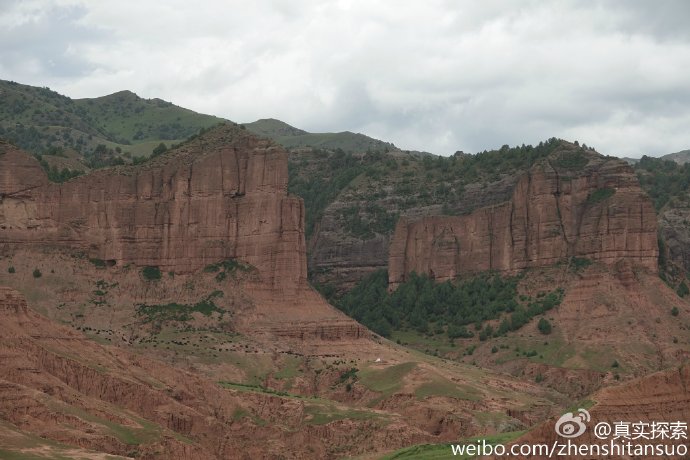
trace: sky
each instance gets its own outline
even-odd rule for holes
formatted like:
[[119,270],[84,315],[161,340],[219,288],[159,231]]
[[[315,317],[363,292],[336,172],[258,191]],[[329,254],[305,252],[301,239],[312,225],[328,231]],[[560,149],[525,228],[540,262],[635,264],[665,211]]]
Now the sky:
[[555,0],[545,1],[517,0],[336,1],[318,0],[165,0],[0,0],[0,78],[53,89],[72,98],[96,97],[127,89],[145,98],[161,98],[187,108],[241,122],[273,117],[310,132],[354,131],[394,143],[399,147],[447,155],[459,150],[471,153],[508,145],[531,144],[553,137],[584,143],[605,154],[619,156],[661,155],[690,148],[690,26],[690,2],[683,0]]

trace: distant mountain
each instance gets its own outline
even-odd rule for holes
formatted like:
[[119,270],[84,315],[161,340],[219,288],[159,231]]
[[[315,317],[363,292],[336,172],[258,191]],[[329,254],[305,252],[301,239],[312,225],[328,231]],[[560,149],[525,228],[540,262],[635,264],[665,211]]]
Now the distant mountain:
[[252,132],[261,136],[272,138],[289,137],[299,136],[309,134],[308,132],[294,127],[280,120],[270,118],[266,119],[260,119],[251,123],[245,123],[244,126]]
[[622,157],[624,158],[620,158],[628,163],[628,164],[633,165],[639,163],[640,159],[638,158]]
[[261,119],[254,122],[243,124],[247,129],[259,135],[272,139],[287,148],[294,148],[307,147],[331,150],[341,149],[346,152],[387,151],[398,150],[394,144],[375,139],[359,133],[353,133],[348,131],[335,133],[311,133],[294,127],[282,121],[274,119]]
[[[658,157],[659,159],[673,161],[680,165],[690,162],[690,150],[684,150],[674,153],[668,154]],[[638,158],[632,158],[626,157],[622,159],[632,165],[639,163],[640,159]]]
[[128,151],[133,155],[148,155],[161,141],[169,145],[225,120],[217,117],[197,113],[160,99],[144,99],[129,91],[122,91],[98,98],[72,99],[49,89],[25,85],[14,82],[0,80],[0,136],[35,154],[45,153],[50,149],[74,150],[86,156],[101,144],[112,150]]
[[673,161],[681,165],[690,162],[690,149],[681,151],[665,155],[661,157],[662,159],[669,160]]

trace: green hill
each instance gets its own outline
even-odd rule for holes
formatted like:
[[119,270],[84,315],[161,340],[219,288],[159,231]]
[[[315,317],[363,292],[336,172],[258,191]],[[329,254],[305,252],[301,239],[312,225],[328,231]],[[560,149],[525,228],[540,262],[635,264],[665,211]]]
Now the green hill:
[[245,123],[244,126],[252,132],[261,136],[272,138],[277,138],[299,136],[309,134],[305,131],[294,127],[280,120],[270,118],[268,119],[261,119],[251,123]]
[[681,151],[665,155],[660,158],[663,160],[668,160],[673,161],[680,165],[682,165],[690,162],[690,149]]
[[41,154],[58,149],[75,151],[87,157],[95,152],[99,145],[104,145],[108,151],[129,152],[132,156],[147,155],[160,143],[172,144],[185,139],[200,130],[224,121],[220,118],[195,112],[159,99],[143,99],[128,90],[97,98],[71,99],[47,88],[34,87],[13,82],[0,80],[0,96],[3,102],[0,106],[0,137],[6,138],[26,150],[36,154]]
[[279,120],[273,119],[262,119],[251,123],[243,124],[247,129],[261,136],[267,137],[272,139],[289,149],[298,148],[313,148],[331,150],[341,149],[346,152],[387,151],[397,149],[393,144],[369,137],[362,134],[347,131],[335,133],[310,133],[292,126]]

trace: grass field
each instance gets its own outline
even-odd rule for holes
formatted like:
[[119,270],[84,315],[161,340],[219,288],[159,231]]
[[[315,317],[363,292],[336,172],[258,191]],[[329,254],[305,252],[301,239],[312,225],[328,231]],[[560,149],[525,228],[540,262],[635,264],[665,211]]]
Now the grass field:
[[[469,456],[453,455],[450,442],[445,444],[424,444],[401,449],[383,457],[379,460],[399,460],[407,459],[422,460],[441,460],[452,459],[467,460],[477,457]],[[460,440],[455,444],[463,444],[467,445],[474,444],[478,441],[484,440],[489,444],[505,444],[510,442],[525,433],[524,431],[517,431],[513,432],[501,433],[496,435],[468,438]]]

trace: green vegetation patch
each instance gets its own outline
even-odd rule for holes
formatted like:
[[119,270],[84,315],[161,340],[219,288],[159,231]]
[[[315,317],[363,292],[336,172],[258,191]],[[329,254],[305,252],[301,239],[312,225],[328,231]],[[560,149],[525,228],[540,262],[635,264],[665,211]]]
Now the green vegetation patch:
[[591,259],[579,257],[571,257],[570,262],[571,268],[576,272],[580,272],[585,269],[593,263]]
[[382,369],[370,368],[362,370],[358,374],[360,383],[372,391],[381,393],[385,396],[391,395],[400,389],[403,378],[418,365],[414,362],[406,362]]
[[[451,459],[468,460],[477,457],[466,455],[454,455],[450,443],[444,444],[423,444],[404,448],[383,457],[379,460],[402,460],[406,459],[423,460],[444,460]],[[513,432],[508,432],[491,435],[468,438],[463,439],[453,444],[468,445],[476,445],[477,441],[484,441],[488,444],[494,445],[499,444],[507,444],[523,435],[526,431],[517,431]]]
[[487,273],[453,283],[449,282],[437,283],[427,275],[410,274],[407,280],[392,293],[388,293],[388,273],[384,270],[379,270],[364,278],[351,290],[335,303],[338,308],[379,334],[389,337],[394,330],[412,329],[423,334],[432,331],[440,324],[442,333],[449,329],[451,334],[458,336],[470,335],[459,327],[495,318],[503,311],[514,311],[517,307],[517,278],[505,278]]
[[380,206],[373,204],[368,204],[364,207],[356,206],[350,206],[341,210],[341,219],[344,224],[344,229],[351,235],[361,239],[371,239],[377,234],[391,234],[398,220],[399,214],[394,212],[389,212]]
[[679,165],[673,161],[643,156],[635,166],[635,169],[641,186],[653,200],[657,212],[672,200],[687,204],[690,199],[688,196],[688,190],[690,190],[690,163]]
[[300,367],[303,361],[299,358],[287,357],[285,360],[284,365],[279,371],[275,373],[274,377],[277,379],[286,380],[292,379],[296,377],[302,373]]
[[51,167],[44,158],[40,155],[35,155],[41,166],[46,173],[49,181],[59,183],[65,182],[73,178],[83,175],[85,171],[79,170],[71,170],[67,168],[63,168],[60,170],[54,165]]
[[144,318],[144,322],[159,321],[180,321],[182,322],[191,320],[193,313],[198,312],[206,316],[209,316],[216,311],[222,315],[225,312],[214,303],[214,299],[223,296],[223,291],[215,291],[195,304],[191,305],[174,303],[170,303],[165,305],[152,305],[140,304],[137,308],[137,315]]
[[[46,88],[41,88],[0,80],[0,89],[3,95],[3,103],[0,107],[0,136],[25,150],[40,156],[45,154],[66,157],[65,151],[72,150],[83,156],[83,163],[94,168],[126,163],[122,158],[131,158],[132,153],[148,153],[164,140],[180,141],[224,120],[215,117],[196,113],[159,99],[143,99],[130,92],[125,91],[94,99],[70,99]],[[50,168],[44,160],[42,165],[51,181],[62,182],[83,173],[77,170]]]
[[451,381],[440,376],[434,376],[434,378],[429,382],[424,383],[415,390],[415,395],[420,399],[432,396],[438,396],[465,400],[478,401],[482,394],[472,387],[464,385],[458,385]]
[[583,169],[587,165],[589,161],[587,157],[582,150],[575,151],[565,152],[561,154],[554,160],[554,164],[559,167],[565,169],[574,171]]
[[609,198],[615,194],[615,189],[611,188],[601,188],[597,189],[588,196],[587,202],[591,204],[598,203],[605,200]]
[[204,272],[209,273],[216,273],[216,280],[220,282],[226,279],[228,275],[234,276],[238,271],[246,273],[251,271],[254,267],[249,264],[234,258],[230,258],[217,263],[207,265],[204,269]]
[[315,224],[320,220],[326,207],[333,202],[343,189],[366,169],[366,164],[353,155],[337,148],[333,154],[325,151],[317,150],[313,154],[317,157],[321,156],[323,160],[322,169],[317,175],[300,174],[300,168],[294,164],[290,162],[288,188],[289,192],[297,195],[303,198],[305,203],[305,228],[307,239],[313,233]]
[[93,264],[96,268],[106,268],[106,263],[104,260],[95,258],[89,258],[89,262]]
[[[560,304],[564,293],[561,288],[549,293],[543,293],[536,299],[526,298],[518,302],[517,289],[518,277],[505,278],[493,273],[484,273],[454,282],[437,283],[428,276],[411,273],[406,281],[392,293],[388,293],[388,276],[386,270],[380,270],[366,277],[344,296],[333,301],[339,309],[381,335],[389,337],[396,331],[412,330],[426,335],[446,335],[452,338],[469,338],[475,335],[466,326],[474,324],[474,329],[480,331],[480,339],[485,340],[520,328],[534,317]],[[490,326],[482,326],[485,321],[496,319],[507,314],[496,331]]]
[[155,281],[160,280],[162,276],[161,271],[158,267],[154,266],[146,266],[141,270],[141,274],[144,279],[150,281]]

